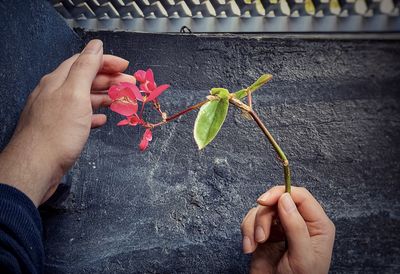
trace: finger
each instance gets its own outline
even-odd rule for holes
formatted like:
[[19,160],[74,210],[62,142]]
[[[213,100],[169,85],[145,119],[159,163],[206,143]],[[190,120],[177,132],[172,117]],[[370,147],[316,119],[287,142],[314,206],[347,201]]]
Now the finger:
[[112,85],[113,85],[117,84],[121,82],[128,82],[134,84],[136,83],[136,79],[131,75],[120,73],[115,73],[113,74],[98,74],[94,80],[92,86],[92,90],[96,91],[109,89],[108,88]]
[[289,193],[284,193],[281,197],[278,202],[278,210],[280,221],[285,232],[288,243],[288,249],[289,255],[299,259],[306,258],[309,253],[312,249],[311,239],[308,231],[307,226],[303,218],[298,211],[296,206]]
[[243,238],[243,252],[246,254],[254,252],[257,246],[256,242],[254,240],[254,229],[255,217],[257,212],[257,208],[252,208],[247,214],[243,220],[243,221],[241,225],[241,230]]
[[[64,82],[72,65],[78,58],[79,54],[75,54],[75,55],[69,58],[60,64],[55,70],[50,73],[43,76],[40,80],[39,84],[31,94],[28,101],[27,105],[29,105],[33,103],[36,99],[39,94],[42,90],[55,90],[59,88]],[[44,87],[48,87],[51,86],[51,89],[47,89]]]
[[[40,81],[38,87],[40,88],[36,89],[39,91],[45,87],[51,86],[51,90],[55,90],[59,88],[64,82],[72,65],[77,59],[79,56],[79,54],[75,54],[75,55],[67,59],[60,64],[55,70],[50,73],[43,76]],[[37,95],[36,93],[35,98]]]
[[102,66],[100,70],[101,73],[111,74],[125,71],[129,65],[129,61],[117,56],[104,54],[106,55],[103,55],[103,61]]
[[77,59],[72,65],[64,85],[67,85],[72,91],[85,93],[85,91],[89,94],[91,89],[92,83],[96,76],[102,64],[103,45],[100,40],[91,40],[82,52]]
[[[298,210],[303,217],[305,221],[309,222],[313,222],[324,221],[328,218],[320,204],[318,202],[307,189],[300,187],[292,187],[291,196],[297,206]],[[272,188],[262,195],[260,197],[257,201],[260,205],[269,206],[275,205],[285,190],[284,186],[277,186]]]
[[106,107],[108,106],[113,102],[107,94],[91,94],[90,96],[91,100],[91,104],[94,111],[100,108],[101,107]]
[[266,241],[269,237],[271,229],[271,224],[273,219],[276,214],[276,210],[272,207],[268,206],[259,206],[255,217],[255,223],[254,227],[255,227],[254,233],[255,241],[259,243],[262,243]]
[[[45,86],[50,83],[54,90],[59,88],[63,84],[67,77],[72,65],[78,58],[80,54],[76,54],[62,62],[55,70],[48,74],[43,77],[38,85]],[[119,57],[111,55],[103,55],[102,66],[100,70],[101,73],[106,73],[110,74],[117,73],[125,71],[129,64],[129,61]],[[133,75],[130,79],[130,82],[132,78],[134,79]]]
[[[35,89],[30,95],[27,103],[27,107],[33,104],[40,92],[43,90],[53,91],[59,88],[64,82],[67,76],[71,66],[76,60],[80,54],[76,54],[63,62],[52,72],[42,77],[38,85]],[[50,89],[45,87],[52,87]]]
[[[128,61],[122,58],[116,56],[110,55],[103,55],[102,64],[100,71],[100,73],[112,74],[121,72],[125,71],[129,63]],[[52,82],[53,86],[60,87],[67,77],[72,65],[78,58],[80,54],[76,54],[71,57],[67,59],[63,62],[52,72],[48,74],[49,78]]]
[[[276,204],[281,196],[285,191],[285,187],[283,186],[275,186],[273,187],[264,193],[257,199],[257,203],[261,205],[268,206],[272,206]],[[292,186],[292,192],[294,192],[295,187]]]
[[108,90],[91,90],[91,94],[108,94]]
[[93,116],[92,114],[91,124],[91,128],[95,128],[103,126],[106,123],[107,119],[106,115],[102,114],[94,114]]

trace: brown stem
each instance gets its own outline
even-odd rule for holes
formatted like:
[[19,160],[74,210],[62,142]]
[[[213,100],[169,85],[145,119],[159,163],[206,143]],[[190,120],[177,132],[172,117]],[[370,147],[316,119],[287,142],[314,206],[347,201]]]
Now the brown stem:
[[210,101],[209,100],[205,100],[184,110],[177,113],[171,116],[167,117],[164,121],[154,124],[149,124],[149,127],[153,128],[156,127],[163,125],[191,111],[199,108],[206,103]]
[[285,192],[291,193],[291,180],[289,162],[284,153],[271,134],[263,123],[259,117],[249,106],[245,104],[241,101],[233,97],[232,96],[229,100],[230,103],[243,110],[250,114],[269,141],[278,155],[282,163],[284,171],[285,187]]
[[249,91],[248,96],[248,105],[250,108],[251,110],[252,108],[252,95]]

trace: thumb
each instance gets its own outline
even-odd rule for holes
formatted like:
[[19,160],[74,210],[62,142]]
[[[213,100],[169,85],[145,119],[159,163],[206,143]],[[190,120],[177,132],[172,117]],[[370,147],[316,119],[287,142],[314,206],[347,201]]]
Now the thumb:
[[289,258],[294,258],[302,260],[302,259],[306,260],[312,249],[311,241],[309,233],[305,222],[303,218],[298,211],[296,206],[289,193],[284,193],[280,198],[278,202],[278,210],[280,221],[285,232],[286,237],[288,241],[288,252]]
[[64,84],[66,84],[72,88],[72,90],[77,90],[77,89],[86,91],[89,93],[93,82],[100,68],[102,63],[103,49],[103,44],[101,40],[94,39],[90,41],[86,46],[80,55],[77,59],[72,65],[66,80]]

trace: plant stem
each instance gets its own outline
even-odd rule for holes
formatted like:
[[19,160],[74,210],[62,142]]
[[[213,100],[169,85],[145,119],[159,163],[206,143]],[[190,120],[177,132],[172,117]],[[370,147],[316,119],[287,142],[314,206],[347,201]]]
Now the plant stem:
[[249,113],[263,132],[277,153],[279,157],[282,162],[284,171],[285,187],[285,192],[291,193],[291,182],[290,171],[289,162],[284,153],[271,134],[265,126],[257,114],[252,110]]
[[269,141],[278,155],[283,165],[284,172],[285,186],[285,192],[291,193],[291,180],[289,162],[284,153],[269,131],[268,130],[259,117],[250,107],[239,100],[235,98],[230,98],[229,101],[230,103],[243,110],[250,114]]
[[189,112],[199,108],[206,103],[210,101],[209,100],[205,100],[201,102],[188,108],[173,115],[168,117],[163,121],[155,124],[149,124],[152,128],[160,126],[165,124]]
[[252,108],[252,94],[250,93],[248,93],[248,105],[250,108],[251,110]]

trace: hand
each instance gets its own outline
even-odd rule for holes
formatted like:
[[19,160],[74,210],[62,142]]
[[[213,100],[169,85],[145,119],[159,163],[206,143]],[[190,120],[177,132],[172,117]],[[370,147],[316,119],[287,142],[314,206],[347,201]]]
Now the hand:
[[[284,193],[284,186],[278,186],[271,189],[262,195],[257,201],[259,205],[249,211],[242,223],[241,227],[243,238],[243,253],[253,253],[251,264],[251,273],[296,273],[301,274],[328,273],[330,265],[335,233],[335,226],[315,199],[305,188],[292,187],[292,194]],[[287,250],[285,246],[285,238],[287,242]]]
[[90,128],[101,126],[106,122],[106,116],[102,114],[93,114],[93,110],[108,105],[112,102],[106,93],[110,85],[119,82],[135,82],[135,77],[120,73],[128,67],[128,61],[118,57],[109,55],[103,55],[103,46],[101,40],[91,40],[81,54],[77,54],[63,62],[57,69],[42,78],[39,84],[30,95],[21,116],[13,136],[8,145],[0,155],[0,182],[8,184],[15,187],[26,194],[37,206],[47,200],[54,192],[62,176],[74,163],[84,146],[90,133]]

